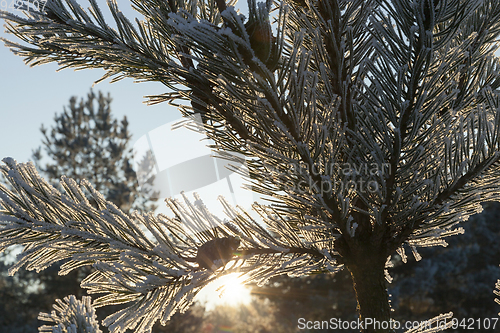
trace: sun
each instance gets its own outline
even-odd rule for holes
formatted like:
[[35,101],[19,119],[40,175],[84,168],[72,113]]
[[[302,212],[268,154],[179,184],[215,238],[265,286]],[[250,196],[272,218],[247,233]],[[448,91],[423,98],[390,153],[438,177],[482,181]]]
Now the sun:
[[203,303],[206,302],[206,306],[207,310],[212,309],[218,305],[225,305],[236,306],[242,304],[247,304],[251,302],[251,298],[250,289],[243,285],[239,273],[233,273],[224,276],[209,284],[197,295],[195,299]]
[[250,289],[241,283],[242,282],[239,278],[239,274],[235,273],[228,275],[221,278],[220,281],[221,286],[217,288],[219,293],[220,291],[219,298],[223,304],[224,303],[231,305],[236,305],[242,303],[249,303],[251,298],[250,293]]

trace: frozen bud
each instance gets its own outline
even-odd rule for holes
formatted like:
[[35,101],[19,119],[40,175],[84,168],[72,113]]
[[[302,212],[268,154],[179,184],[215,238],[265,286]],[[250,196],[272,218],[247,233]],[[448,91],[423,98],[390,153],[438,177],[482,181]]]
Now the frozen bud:
[[223,238],[217,238],[209,241],[200,246],[196,258],[196,262],[199,264],[200,268],[211,269],[215,265],[216,268],[220,267],[228,262],[232,258],[234,253],[238,247],[240,243],[239,239],[235,237],[225,237]]

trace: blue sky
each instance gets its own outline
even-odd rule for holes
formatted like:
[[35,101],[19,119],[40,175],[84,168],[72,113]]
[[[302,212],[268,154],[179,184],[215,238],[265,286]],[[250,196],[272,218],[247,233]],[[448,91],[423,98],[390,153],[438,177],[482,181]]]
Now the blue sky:
[[[21,162],[26,162],[31,156],[31,150],[39,146],[41,142],[42,136],[39,130],[42,123],[47,127],[53,124],[54,115],[61,112],[71,96],[85,97],[94,82],[101,77],[104,71],[98,69],[78,71],[67,69],[56,73],[58,67],[55,63],[32,67],[25,65],[22,58],[15,55],[1,43],[0,50],[0,158],[10,156]],[[105,93],[109,92],[113,98],[112,109],[115,117],[121,119],[125,114],[129,120],[133,141],[160,125],[167,123],[180,117],[180,113],[173,107],[169,106],[165,103],[153,106],[147,106],[143,103],[146,99],[142,96],[167,92],[161,83],[135,83],[130,79],[126,79],[111,85],[107,80],[94,86],[94,90],[100,90]],[[120,7],[127,17],[135,17],[137,13],[130,7],[129,1],[120,1]],[[0,36],[15,41],[15,37],[4,32],[6,28],[2,27]],[[88,7],[88,2],[79,0],[83,7]],[[102,1],[102,10],[107,9]]]

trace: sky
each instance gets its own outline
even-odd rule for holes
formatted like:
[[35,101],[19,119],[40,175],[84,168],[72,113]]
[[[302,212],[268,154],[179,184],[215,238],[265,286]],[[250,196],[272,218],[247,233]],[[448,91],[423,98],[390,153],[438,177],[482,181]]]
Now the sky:
[[[25,65],[22,58],[15,55],[1,43],[0,51],[0,154],[2,158],[8,156],[15,158],[19,162],[25,162],[30,159],[32,150],[40,145],[42,136],[39,130],[42,123],[47,127],[53,124],[53,114],[62,112],[63,106],[67,105],[71,96],[85,97],[95,81],[103,75],[104,71],[99,69],[76,71],[72,69],[66,69],[56,73],[58,66],[54,63],[33,67]],[[120,119],[127,115],[134,141],[159,125],[180,118],[180,113],[173,107],[163,104],[152,106],[145,106],[145,95],[163,93],[167,91],[161,83],[135,83],[130,79],[126,79],[111,85],[108,80],[94,86],[94,90],[100,90],[105,93],[109,92],[113,99],[112,108],[114,116]],[[126,16],[135,17],[137,13],[131,8],[128,1],[120,1],[120,7]],[[3,26],[0,36],[15,41],[15,37],[5,33]],[[78,0],[82,6],[87,7],[88,1]],[[20,11],[9,9],[17,14],[22,15]],[[97,3],[105,3],[101,0]],[[100,8],[104,11],[104,5]]]

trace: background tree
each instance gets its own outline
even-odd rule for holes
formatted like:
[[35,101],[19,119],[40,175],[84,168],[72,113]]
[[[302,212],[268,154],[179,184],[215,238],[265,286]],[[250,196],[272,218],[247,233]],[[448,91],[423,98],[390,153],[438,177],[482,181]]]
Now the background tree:
[[[422,257],[421,262],[410,258],[405,265],[398,254],[393,255],[392,260],[394,267],[390,271],[393,281],[387,286],[391,298],[391,305],[394,310],[393,318],[401,322],[412,321],[423,321],[440,313],[452,311],[456,319],[469,318],[481,318],[480,320],[497,317],[499,307],[489,293],[500,275],[498,238],[500,237],[500,202],[490,202],[484,205],[484,211],[471,217],[462,224],[465,234],[450,238],[448,247],[429,247],[419,251]],[[289,325],[291,331],[297,323],[297,319],[302,317],[311,320],[324,320],[331,317],[346,320],[356,320],[356,302],[349,273],[343,270],[333,276],[321,274],[292,278],[281,276],[273,278],[262,287],[252,286],[252,293],[266,300],[275,310],[277,319],[281,325]],[[446,332],[465,332],[470,331],[467,327],[457,327]],[[344,332],[359,332],[355,329]]]
[[157,200],[156,194],[146,187],[140,188],[138,182],[137,174],[150,176],[141,183],[150,184],[154,179],[152,172],[154,165],[150,153],[142,157],[142,163],[136,167],[142,169],[138,173],[134,170],[133,161],[133,153],[130,143],[131,136],[128,130],[128,122],[126,116],[119,122],[112,116],[111,105],[112,99],[109,94],[105,96],[99,91],[97,95],[91,90],[85,100],[81,99],[78,103],[77,97],[71,97],[68,105],[61,114],[56,114],[54,118],[55,125],[48,130],[42,124],[41,131],[44,135],[43,146],[49,160],[42,166],[43,156],[40,147],[34,151],[33,158],[38,168],[50,181],[56,187],[62,175],[78,180],[86,179],[111,202],[125,212],[134,209],[145,211],[154,211],[157,207],[153,202]]
[[[100,93],[96,94],[91,90],[85,99],[78,100],[76,96],[71,97],[68,105],[63,112],[54,116],[55,124],[47,130],[42,124],[41,131],[44,136],[43,147],[47,155],[42,157],[42,146],[35,150],[33,158],[44,175],[54,186],[59,186],[60,176],[66,175],[78,181],[86,179],[96,186],[106,198],[124,211],[135,209],[142,211],[153,211],[157,208],[154,203],[157,199],[155,195],[147,186],[153,183],[154,177],[152,173],[154,162],[151,152],[147,153],[136,167],[138,175],[142,177],[141,184],[146,185],[139,189],[137,173],[132,168],[133,158],[126,116],[119,122],[114,118],[111,109],[111,96]],[[86,266],[63,276],[57,274],[64,260],[38,273],[22,269],[15,277],[8,277],[7,272],[11,265],[4,264],[7,256],[3,256],[0,284],[6,286],[0,290],[0,303],[4,308],[0,321],[0,331],[11,332],[33,332],[38,328],[37,316],[40,311],[49,311],[56,298],[62,299],[68,295],[74,295],[80,299],[85,293],[80,287],[81,280],[92,271]],[[110,312],[101,310],[98,315],[101,319]]]
[[[275,316],[277,319],[277,324],[285,327],[290,331],[296,331],[299,317],[311,321],[318,321],[329,320],[329,318],[338,318],[344,321],[356,321],[357,319],[355,294],[352,285],[352,281],[348,272],[343,270],[334,275],[322,274],[316,274],[292,278],[285,276],[274,277],[262,287],[252,286],[252,294],[268,303],[270,307],[274,309]],[[345,330],[345,331],[346,332],[359,332],[359,329]],[[313,330],[320,332],[333,330]],[[404,317],[407,319],[412,317]]]
[[[500,234],[500,202],[484,204],[485,209],[482,213],[473,216],[463,223],[465,234],[450,239],[448,247],[430,248],[421,250],[422,262],[412,261],[405,265],[399,260],[392,272],[394,279],[389,292],[393,295],[393,307],[397,309],[398,317],[402,319],[411,317],[415,320],[423,320],[433,314],[445,311],[453,311],[455,318],[495,318],[498,312],[498,308],[490,294],[491,288],[500,275],[498,238]],[[455,332],[467,332],[463,327],[459,327]]]
[[[30,46],[5,41],[7,45],[33,65],[53,61],[75,68],[104,68],[107,77],[163,82],[172,92],[150,97],[151,103],[185,99],[191,104],[180,107],[186,118],[201,112],[207,134],[215,143],[212,148],[224,157],[241,164],[245,161],[232,151],[249,157],[251,189],[272,197],[275,205],[253,205],[270,232],[245,213],[232,208],[222,200],[231,224],[227,224],[207,212],[198,196],[194,202],[169,200],[169,208],[183,220],[145,214],[125,215],[107,202],[86,181],[79,187],[70,180],[63,179],[64,196],[49,187],[31,167],[6,158],[2,169],[15,190],[2,189],[2,225],[0,246],[23,244],[30,246],[17,265],[41,269],[62,258],[72,258],[62,271],[91,263],[98,270],[81,282],[91,293],[107,293],[93,302],[97,306],[127,302],[128,308],[109,317],[103,322],[118,333],[130,327],[140,332],[149,330],[157,319],[165,323],[176,310],[187,310],[195,294],[215,277],[235,271],[260,284],[283,273],[294,277],[314,272],[335,273],[344,268],[350,271],[362,322],[368,317],[386,323],[392,318],[386,284],[386,266],[391,255],[397,251],[403,259],[409,247],[418,259],[417,247],[446,245],[444,238],[462,232],[456,225],[482,209],[481,201],[499,199],[500,156],[499,61],[494,55],[500,30],[500,3],[495,0],[412,1],[400,0],[293,1],[276,4],[276,37],[269,27],[272,4],[249,1],[251,24],[224,1],[182,1],[132,0],[133,6],[145,19],[135,26],[120,13],[115,2],[108,2],[118,30],[109,27],[94,0],[88,13],[73,1],[50,0],[42,11],[27,13],[28,19],[4,12],[0,15],[9,22],[8,29]],[[238,256],[225,265],[214,259],[213,269],[201,269],[194,261],[199,247],[215,238],[241,237]],[[80,192],[85,189],[97,203],[91,207]],[[154,241],[135,227],[136,222],[149,229]],[[389,328],[364,327],[364,332],[388,332]],[[255,38],[260,38],[270,46],[257,51]],[[200,231],[205,225],[218,227]]]

